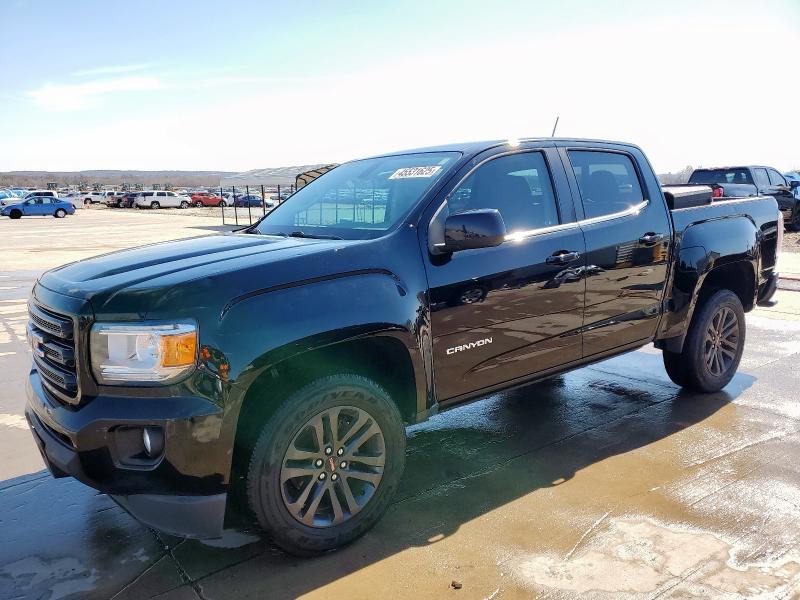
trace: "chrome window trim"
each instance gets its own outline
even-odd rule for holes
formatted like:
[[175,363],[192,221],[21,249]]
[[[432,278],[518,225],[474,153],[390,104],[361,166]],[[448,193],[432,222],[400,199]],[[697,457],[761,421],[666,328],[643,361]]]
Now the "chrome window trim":
[[519,241],[531,237],[574,228],[591,225],[639,214],[649,204],[649,200],[645,200],[622,211],[581,220],[579,221],[525,231],[512,233],[507,235],[506,241]]

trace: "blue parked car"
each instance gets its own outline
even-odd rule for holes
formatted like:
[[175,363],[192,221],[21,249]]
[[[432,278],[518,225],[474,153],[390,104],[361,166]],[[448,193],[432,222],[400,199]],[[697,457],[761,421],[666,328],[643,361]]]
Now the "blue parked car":
[[24,216],[53,216],[57,218],[61,218],[75,213],[75,208],[71,202],[64,201],[57,198],[39,196],[35,196],[11,205],[6,206],[0,210],[0,216],[7,216],[13,219],[18,219]]
[[[240,207],[245,207],[249,206],[254,207],[262,207],[262,197],[259,195],[252,195],[237,196],[235,202],[235,206]],[[271,206],[272,202],[267,200],[266,205]]]

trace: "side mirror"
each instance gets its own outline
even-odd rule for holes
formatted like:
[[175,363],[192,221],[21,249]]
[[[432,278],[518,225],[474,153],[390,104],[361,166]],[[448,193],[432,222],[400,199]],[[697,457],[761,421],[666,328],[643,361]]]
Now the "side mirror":
[[797,189],[799,186],[800,188],[800,181],[796,180],[791,180],[790,182],[789,180],[789,185],[790,189]]
[[502,244],[506,237],[506,228],[500,212],[495,209],[481,209],[453,214],[447,217],[445,224],[444,238],[446,252],[455,252],[469,249],[493,247]]

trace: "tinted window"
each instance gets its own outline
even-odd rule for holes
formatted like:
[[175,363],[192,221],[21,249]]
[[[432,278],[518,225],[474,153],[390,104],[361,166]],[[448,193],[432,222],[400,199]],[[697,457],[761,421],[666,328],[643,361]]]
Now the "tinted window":
[[769,179],[767,174],[766,169],[760,168],[758,169],[753,169],[753,176],[755,180],[756,185],[760,188],[764,188],[770,186]]
[[569,151],[569,156],[580,190],[586,218],[599,217],[624,211],[642,202],[644,198],[639,180],[631,158],[625,154],[591,151]]
[[166,192],[157,192],[156,196],[163,197],[167,195]]
[[728,169],[709,169],[695,170],[689,179],[689,183],[704,184],[752,184],[753,180],[746,168],[730,168]]
[[499,210],[509,233],[532,230],[558,224],[559,220],[557,208],[549,172],[543,156],[540,152],[525,152],[497,158],[482,165],[469,176],[449,198],[448,207],[450,213],[489,208]]
[[773,169],[769,169],[768,172],[769,178],[771,185],[776,186],[786,186],[787,184],[785,180],[782,175]]

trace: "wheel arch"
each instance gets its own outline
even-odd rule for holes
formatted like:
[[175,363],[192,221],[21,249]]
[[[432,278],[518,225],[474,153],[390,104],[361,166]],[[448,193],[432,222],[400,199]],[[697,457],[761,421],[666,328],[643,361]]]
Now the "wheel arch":
[[290,395],[316,380],[335,374],[352,374],[369,378],[386,390],[397,406],[405,423],[414,423],[419,417],[419,402],[425,402],[424,396],[421,400],[419,386],[424,384],[424,374],[420,374],[414,360],[405,343],[398,337],[387,332],[343,341],[297,354],[268,367],[255,378],[243,392],[236,417],[236,422],[231,470],[231,479],[235,481],[244,475],[252,447],[266,422]]
[[[688,273],[683,273],[684,280],[680,285],[676,282],[670,302],[672,311],[660,330],[660,337],[655,340],[655,347],[673,352],[682,351],[685,338],[696,309],[718,290],[726,289],[732,291],[739,299],[745,312],[751,311],[756,305],[758,289],[756,277],[757,266],[753,260],[723,260],[706,262],[706,269],[691,268]],[[696,247],[680,252],[679,265],[686,267],[688,258],[699,255]],[[702,265],[694,262],[694,268]]]

